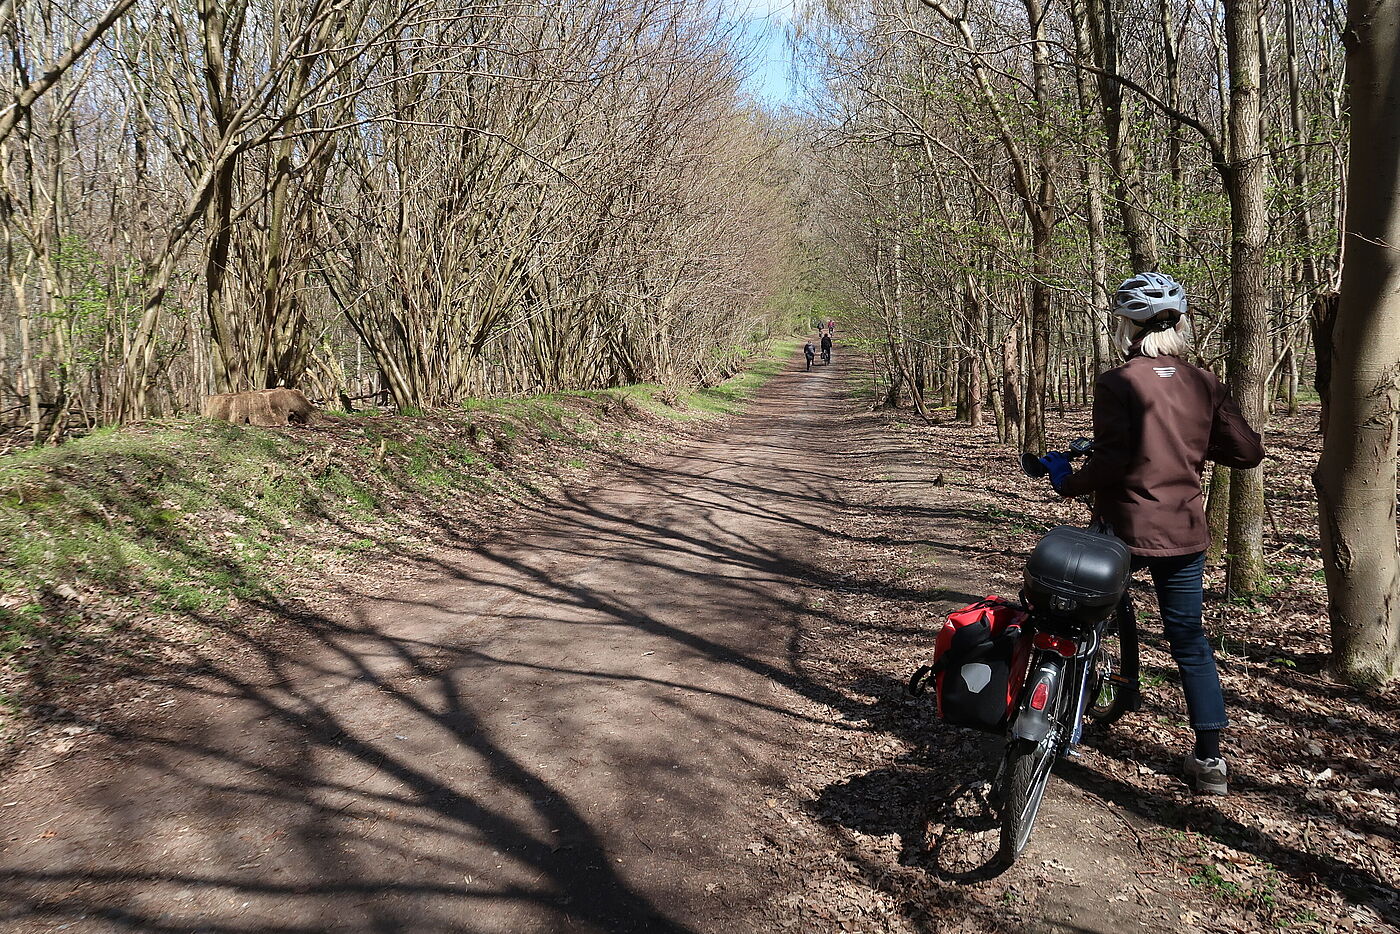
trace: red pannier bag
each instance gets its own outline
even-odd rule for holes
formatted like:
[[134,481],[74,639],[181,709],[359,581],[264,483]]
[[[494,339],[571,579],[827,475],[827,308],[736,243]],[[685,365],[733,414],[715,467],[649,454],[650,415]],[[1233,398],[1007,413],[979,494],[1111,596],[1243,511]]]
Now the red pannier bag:
[[1029,635],[1023,626],[1028,614],[1020,607],[992,595],[983,600],[949,614],[936,640],[932,664],[920,669],[911,680],[911,688],[916,694],[931,675],[934,679],[938,714],[946,723],[988,731],[998,731],[1004,728],[1026,674],[1031,648]]

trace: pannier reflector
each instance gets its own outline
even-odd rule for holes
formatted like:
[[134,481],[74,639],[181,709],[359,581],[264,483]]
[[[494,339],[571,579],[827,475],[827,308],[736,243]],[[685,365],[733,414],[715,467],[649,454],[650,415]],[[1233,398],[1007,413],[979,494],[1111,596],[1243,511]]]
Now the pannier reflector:
[[1030,706],[1037,711],[1043,711],[1048,701],[1048,685],[1044,682],[1037,684],[1033,692],[1030,702]]
[[973,663],[964,666],[961,670],[961,675],[965,684],[972,693],[980,693],[990,682],[993,674],[992,670],[987,664]]

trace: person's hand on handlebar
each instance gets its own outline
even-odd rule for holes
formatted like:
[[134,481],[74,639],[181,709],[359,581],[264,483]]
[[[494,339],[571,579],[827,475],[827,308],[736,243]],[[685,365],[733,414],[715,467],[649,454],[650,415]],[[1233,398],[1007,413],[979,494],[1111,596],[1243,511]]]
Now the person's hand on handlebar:
[[1092,455],[1095,443],[1089,438],[1080,438],[1072,442],[1068,452],[1051,451],[1040,457],[1028,452],[1020,454],[1020,469],[1029,477],[1036,479],[1048,478],[1056,492],[1062,496],[1070,495],[1064,492],[1063,485],[1073,473],[1071,462],[1077,458]]
[[1038,460],[1047,470],[1050,482],[1057,493],[1061,493],[1061,485],[1072,474],[1073,470],[1068,456],[1061,452],[1051,451]]

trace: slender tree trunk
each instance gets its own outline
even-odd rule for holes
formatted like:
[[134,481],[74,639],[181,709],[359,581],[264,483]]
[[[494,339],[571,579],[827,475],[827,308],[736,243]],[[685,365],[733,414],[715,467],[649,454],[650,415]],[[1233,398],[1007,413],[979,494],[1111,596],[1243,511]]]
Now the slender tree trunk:
[[1298,397],[1299,377],[1298,353],[1292,342],[1287,349],[1286,388],[1287,415],[1296,417],[1299,413],[1299,401]]
[[985,309],[980,299],[975,281],[969,275],[965,281],[965,325],[962,352],[966,370],[967,419],[971,427],[980,427],[983,421],[983,383],[981,367],[980,343],[985,319]]
[[[1030,361],[1028,367],[1026,401],[1026,428],[1022,441],[1022,451],[1039,454],[1046,450],[1045,416],[1052,307],[1052,293],[1048,284],[1054,275],[1054,230],[1056,219],[1055,167],[1056,163],[1055,142],[1048,134],[1043,134],[1036,149],[1034,190],[1026,193],[1026,209],[1032,228],[1033,281],[1031,287],[1031,312],[1028,324],[1030,335]],[[1045,45],[1045,10],[1040,0],[1024,0],[1032,43],[1033,87],[1038,111],[1044,120],[1052,111],[1048,55]]]
[[[1045,417],[1051,321],[1051,294],[1047,282],[1053,272],[1050,266],[1053,247],[1052,221],[1041,221],[1033,226],[1033,248],[1035,279],[1031,288],[1030,314],[1026,323],[1029,333],[1029,359],[1027,369],[1025,410],[1025,429],[1022,439],[1022,451],[1039,454],[1046,450]],[[1047,174],[1044,181],[1047,187],[1052,184]]]
[[[1167,159],[1171,182],[1170,205],[1171,215],[1169,226],[1171,241],[1169,252],[1172,262],[1180,262],[1185,252],[1186,229],[1185,220],[1185,176],[1183,166],[1182,128],[1177,121],[1170,121],[1168,130]],[[1172,108],[1179,109],[1181,100],[1180,50],[1172,0],[1160,0],[1159,8],[1162,42],[1162,57],[1167,80],[1166,102]]]
[[940,349],[940,364],[937,369],[939,382],[940,406],[946,409],[953,405],[956,399],[956,382],[953,376],[955,356],[950,348],[945,347]]
[[231,159],[216,175],[211,198],[206,214],[208,237],[205,274],[207,312],[215,388],[217,392],[241,391],[252,387],[247,385],[242,342],[248,337],[231,317],[226,282],[232,237],[230,218],[234,193],[235,164]]
[[20,348],[20,371],[24,384],[25,401],[27,406],[28,425],[33,443],[39,444],[41,416],[39,383],[32,338],[32,318],[27,294],[25,276],[17,269],[11,269],[10,284],[17,314]]
[[[1295,0],[1285,0],[1285,25],[1287,68],[1290,105],[1290,126],[1294,142],[1300,144],[1309,142],[1303,106],[1298,60]],[[1312,216],[1308,199],[1302,199],[1295,218],[1295,230],[1301,250],[1300,265],[1302,292],[1309,300],[1320,282],[1314,255],[1314,242]],[[1306,192],[1309,186],[1308,151],[1301,148],[1293,157],[1293,186],[1298,193]]]
[[891,352],[890,365],[889,386],[884,399],[883,407],[895,409],[900,408],[903,372],[897,365],[895,356]]
[[1229,490],[1231,469],[1214,463],[1211,467],[1208,495],[1206,507],[1207,523],[1211,543],[1207,551],[1207,563],[1212,566],[1219,565],[1225,556],[1229,524]]
[[[1258,0],[1234,0],[1226,6],[1226,38],[1230,75],[1229,160],[1226,177],[1231,204],[1231,334],[1229,374],[1232,389],[1249,424],[1262,431],[1266,420],[1266,355],[1268,344],[1268,217],[1265,196],[1267,173],[1260,129],[1261,92]],[[1266,580],[1263,554],[1264,494],[1263,467],[1234,471],[1231,479],[1227,585],[1232,594],[1254,594]]]
[[1325,435],[1329,418],[1330,386],[1333,356],[1333,334],[1339,306],[1339,295],[1331,292],[1322,292],[1313,299],[1309,320],[1315,356],[1314,387],[1319,396],[1321,407],[1320,428]]
[[1108,155],[1114,178],[1114,197],[1122,222],[1133,272],[1156,270],[1159,261],[1156,241],[1150,218],[1144,209],[1145,198],[1137,170],[1135,154],[1124,130],[1123,93],[1121,84],[1113,78],[1119,73],[1117,0],[1089,0],[1086,10],[1092,35],[1095,63],[1102,73],[1099,82],[1100,99],[1108,146]]
[[991,412],[995,425],[998,442],[1005,444],[1008,440],[1006,413],[1002,404],[1003,390],[1000,381],[996,377],[990,350],[984,346],[979,359],[979,372],[986,388],[987,404]]
[[1016,325],[1008,326],[1002,345],[1003,375],[1002,399],[1007,433],[1006,441],[1015,443],[1019,448],[1022,432],[1022,411],[1020,401],[1020,354]]
[[1400,257],[1394,244],[1400,244],[1400,11],[1400,0],[1350,0],[1347,66],[1351,96],[1349,188],[1369,195],[1350,198],[1344,233],[1345,263],[1333,340],[1333,368],[1327,430],[1322,456],[1314,478],[1319,497],[1324,566],[1328,585],[1334,670],[1342,679],[1355,684],[1376,686],[1400,675],[1400,553],[1396,540],[1397,441],[1400,406]]

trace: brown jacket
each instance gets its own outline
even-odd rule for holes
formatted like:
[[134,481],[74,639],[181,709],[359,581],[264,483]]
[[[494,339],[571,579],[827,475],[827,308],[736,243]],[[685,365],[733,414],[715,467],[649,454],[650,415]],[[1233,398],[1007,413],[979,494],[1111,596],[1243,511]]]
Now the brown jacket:
[[1106,521],[1136,555],[1159,557],[1194,554],[1210,546],[1200,479],[1207,459],[1236,469],[1258,466],[1264,455],[1260,437],[1246,422],[1236,402],[1212,373],[1172,356],[1146,357],[1135,353],[1122,365],[1101,375],[1096,382],[1093,414],[1095,450],[1083,467],[1064,482],[1060,492],[1067,496],[1094,493],[1096,518]]

